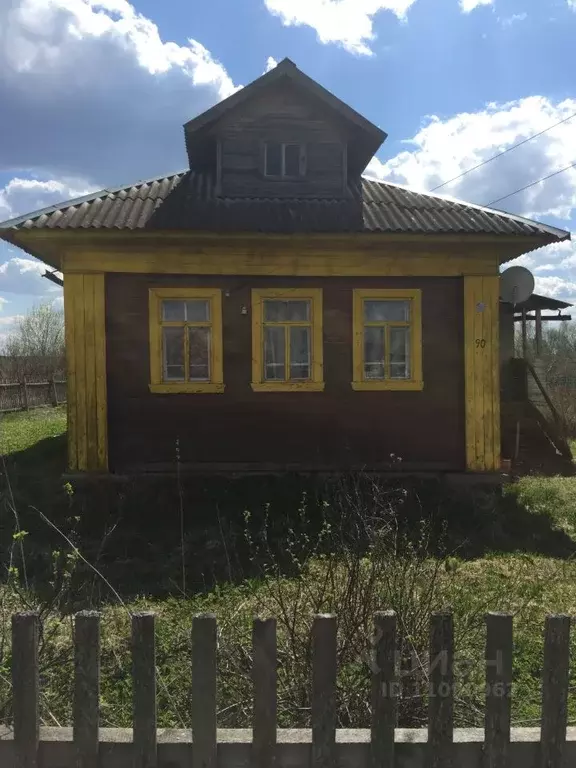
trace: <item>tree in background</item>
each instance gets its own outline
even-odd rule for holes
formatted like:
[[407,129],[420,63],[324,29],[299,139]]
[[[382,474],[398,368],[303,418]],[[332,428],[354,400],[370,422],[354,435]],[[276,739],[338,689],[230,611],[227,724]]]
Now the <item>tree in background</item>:
[[[576,322],[571,321],[557,324],[544,324],[544,329],[541,348],[540,361],[544,363],[544,377],[543,381],[554,405],[566,424],[571,435],[576,436]],[[534,362],[536,349],[533,323],[529,323],[528,331],[527,358]],[[516,354],[521,354],[521,340],[519,328],[516,328]]]
[[63,310],[55,308],[53,302],[45,302],[35,306],[23,317],[18,322],[15,329],[4,342],[1,352],[0,369],[0,376],[7,380],[21,380],[25,376],[33,380],[46,380],[64,371],[65,349],[64,326],[64,315]]

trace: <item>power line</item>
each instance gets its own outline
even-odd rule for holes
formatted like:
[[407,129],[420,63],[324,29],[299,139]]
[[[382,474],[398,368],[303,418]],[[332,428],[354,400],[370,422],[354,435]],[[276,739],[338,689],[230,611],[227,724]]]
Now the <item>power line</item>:
[[525,186],[499,198],[491,201],[485,204],[484,203],[485,207],[489,207],[499,202],[528,189],[542,182],[560,174],[566,171],[576,167],[576,161],[570,165],[554,172],[531,183]]
[[537,133],[527,138],[499,153],[476,165],[469,169],[431,189],[430,192],[433,192],[461,178],[471,172],[479,168],[517,148],[537,137],[575,117],[576,117],[576,112]]

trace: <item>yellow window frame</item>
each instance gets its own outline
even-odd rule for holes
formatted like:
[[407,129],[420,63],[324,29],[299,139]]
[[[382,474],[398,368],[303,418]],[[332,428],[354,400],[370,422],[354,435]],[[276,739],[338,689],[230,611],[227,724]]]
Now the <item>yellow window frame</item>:
[[[251,296],[252,320],[252,389],[257,392],[290,391],[324,391],[323,365],[322,289],[302,288],[289,288],[281,289],[271,288],[269,289],[252,289]],[[264,381],[264,303],[265,299],[294,300],[310,300],[310,320],[306,322],[281,322],[277,324],[287,326],[293,325],[298,326],[308,325],[311,329],[311,378],[303,381]],[[289,344],[286,344],[286,371],[289,371]]]
[[[150,391],[154,393],[220,393],[224,391],[223,368],[222,307],[222,293],[220,289],[183,287],[181,288],[150,288],[149,293],[149,328],[150,350]],[[212,331],[211,338],[211,380],[206,382],[163,382],[162,347],[162,328],[168,326],[178,326],[187,327],[192,326],[210,327]],[[188,300],[195,299],[208,300],[210,304],[210,320],[204,322],[162,321],[162,303],[164,299]],[[185,352],[185,371],[188,371],[188,344],[186,341]]]
[[[422,362],[422,324],[421,289],[355,289],[353,293],[353,376],[352,389],[357,390],[399,390],[418,391],[423,389]],[[364,378],[364,329],[367,325],[371,326],[400,327],[410,327],[410,379],[397,379],[369,380]],[[364,322],[364,304],[365,300],[393,300],[410,302],[410,320],[406,322]]]

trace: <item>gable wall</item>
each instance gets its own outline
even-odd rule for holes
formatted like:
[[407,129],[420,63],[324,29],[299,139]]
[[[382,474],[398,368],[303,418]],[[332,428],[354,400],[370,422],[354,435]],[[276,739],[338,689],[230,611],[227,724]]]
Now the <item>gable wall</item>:
[[[218,164],[219,192],[223,196],[298,197],[341,197],[346,191],[346,149],[348,136],[337,120],[322,106],[305,97],[289,85],[284,85],[265,97],[257,98],[236,109],[216,126],[214,132],[218,146]],[[270,180],[263,175],[263,147],[265,140],[306,145],[307,173],[301,180]]]

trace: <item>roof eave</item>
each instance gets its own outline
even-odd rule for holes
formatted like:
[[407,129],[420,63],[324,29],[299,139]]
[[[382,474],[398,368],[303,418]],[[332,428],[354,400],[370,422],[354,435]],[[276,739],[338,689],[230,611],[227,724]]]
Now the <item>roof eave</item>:
[[23,241],[18,237],[21,232],[27,230],[7,229],[0,228],[0,239],[19,248],[31,256],[48,265],[60,271],[61,269],[61,262],[58,253],[40,252],[34,246],[33,242]]
[[[536,234],[532,237],[528,237],[526,244],[530,247],[525,247],[519,250],[516,255],[508,255],[500,260],[500,264],[506,263],[514,259],[542,248],[560,242],[571,241],[571,233],[563,230],[557,230],[560,234],[556,235],[551,232],[543,232],[540,234]],[[549,225],[539,225],[547,227]],[[529,244],[532,240],[532,245]]]

